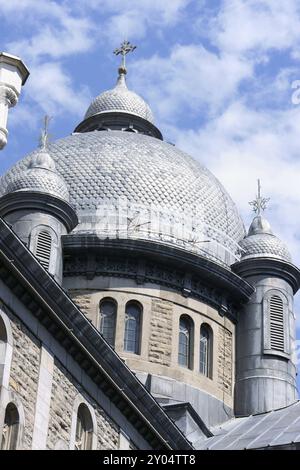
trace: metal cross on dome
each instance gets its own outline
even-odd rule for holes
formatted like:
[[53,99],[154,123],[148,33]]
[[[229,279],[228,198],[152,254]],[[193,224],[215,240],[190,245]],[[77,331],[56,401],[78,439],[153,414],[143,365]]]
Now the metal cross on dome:
[[263,211],[266,209],[268,201],[271,199],[269,198],[263,198],[261,195],[261,188],[260,179],[258,179],[258,193],[256,197],[253,201],[249,202],[250,205],[253,206],[253,211],[259,215],[261,214],[261,211]]
[[131,52],[132,52],[137,48],[128,41],[124,40],[120,48],[116,48],[113,53],[116,55],[122,54],[122,61],[121,68],[125,70],[126,70],[125,59],[126,55]]

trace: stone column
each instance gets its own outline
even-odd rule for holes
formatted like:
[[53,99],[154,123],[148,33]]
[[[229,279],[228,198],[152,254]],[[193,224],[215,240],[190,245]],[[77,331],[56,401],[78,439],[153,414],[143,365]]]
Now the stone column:
[[7,126],[8,112],[9,108],[13,107],[17,104],[21,89],[21,86],[24,85],[29,75],[29,71],[23,62],[17,57],[6,53],[0,52],[0,150],[3,149],[7,142],[8,131]]

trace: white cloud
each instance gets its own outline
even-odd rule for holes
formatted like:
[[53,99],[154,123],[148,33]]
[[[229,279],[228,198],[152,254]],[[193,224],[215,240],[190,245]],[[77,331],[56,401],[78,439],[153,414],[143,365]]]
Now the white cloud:
[[48,62],[37,66],[31,69],[31,78],[26,85],[26,91],[27,97],[37,104],[45,113],[52,115],[57,115],[63,112],[70,114],[74,114],[78,116],[82,116],[87,107],[90,100],[89,90],[85,87],[75,88],[71,78],[64,70],[61,64]]
[[253,50],[257,59],[263,51],[271,49],[283,50],[289,48],[298,48],[300,41],[300,6],[298,0],[286,0],[282,1],[266,0],[224,0],[216,18],[211,19],[210,24],[210,38],[212,42],[218,46],[220,50],[235,53],[245,53]]
[[205,108],[214,113],[221,108],[228,99],[232,99],[236,94],[241,81],[252,77],[253,69],[250,61],[245,61],[229,54],[219,55],[209,51],[201,45],[189,45],[185,46],[177,45],[172,50],[169,57],[159,57],[157,54],[146,60],[137,61],[130,67],[130,76],[135,84],[135,88],[141,90],[147,97],[148,101],[156,106],[158,115],[164,120],[176,122],[179,110],[185,109],[195,115]]
[[192,154],[209,168],[221,181],[234,199],[245,218],[250,221],[251,214],[248,202],[253,199],[256,189],[256,178],[261,178],[265,195],[271,198],[270,209],[266,214],[272,222],[275,232],[287,241],[296,262],[300,263],[299,245],[300,219],[296,216],[300,203],[300,186],[298,182],[300,172],[299,145],[300,107],[294,107],[286,111],[266,112],[250,110],[245,107],[242,102],[236,102],[227,108],[225,112],[217,118],[209,122],[201,129],[177,133],[173,129],[173,138],[179,147]]
[[78,16],[63,4],[51,1],[38,2],[29,0],[18,2],[13,0],[0,6],[0,13],[4,14],[9,23],[14,24],[20,22],[20,17],[26,15],[26,23],[23,29],[23,34],[16,41],[10,41],[6,43],[6,48],[15,54],[23,57],[30,63],[37,60],[42,56],[47,56],[53,58],[58,58],[72,54],[86,51],[90,49],[96,40],[92,18]]
[[41,56],[48,56],[52,58],[58,58],[71,55],[71,54],[84,52],[90,49],[94,43],[92,36],[93,26],[88,20],[65,17],[59,25],[49,23],[45,25],[29,38],[26,38],[8,43],[6,48],[16,55],[22,56],[31,63]]

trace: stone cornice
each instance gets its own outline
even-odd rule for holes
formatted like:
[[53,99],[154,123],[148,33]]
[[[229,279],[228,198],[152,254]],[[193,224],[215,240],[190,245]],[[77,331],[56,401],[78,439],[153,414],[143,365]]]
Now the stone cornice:
[[6,194],[0,198],[0,216],[4,217],[12,212],[22,210],[34,210],[48,213],[58,218],[66,227],[69,233],[78,223],[78,219],[75,211],[70,204],[63,200],[48,194],[36,191],[37,192],[29,191],[18,191]]
[[22,60],[18,57],[4,52],[0,52],[0,63],[3,63],[16,67],[19,71],[21,75],[22,79],[22,85],[24,85],[26,81],[30,74],[28,69]]
[[192,446],[151,395],[90,322],[64,291],[41,265],[4,221],[0,217],[0,276],[2,280],[48,331],[75,360],[85,372],[121,411],[138,431],[150,444],[155,449],[192,450]]
[[300,270],[294,265],[285,261],[267,257],[265,258],[259,258],[243,260],[233,265],[232,266],[233,271],[242,277],[247,278],[253,276],[258,276],[262,275],[266,276],[277,277],[283,279],[290,284],[293,290],[294,294],[297,292],[300,286]]
[[120,239],[101,239],[94,235],[73,234],[62,237],[64,250],[66,257],[64,276],[85,275],[89,278],[99,275],[108,275],[133,278],[138,283],[151,282],[171,287],[179,291],[185,296],[193,296],[209,303],[223,314],[230,316],[235,320],[234,305],[236,309],[241,303],[247,302],[254,290],[252,286],[236,274],[212,261],[181,249],[172,247],[151,241]]

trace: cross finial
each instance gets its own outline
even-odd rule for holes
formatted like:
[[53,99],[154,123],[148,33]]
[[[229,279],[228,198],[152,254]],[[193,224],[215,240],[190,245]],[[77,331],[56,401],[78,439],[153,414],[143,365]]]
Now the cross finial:
[[253,211],[258,215],[262,214],[261,213],[261,211],[263,211],[266,209],[268,201],[271,199],[269,198],[263,198],[261,195],[261,188],[260,179],[258,179],[258,193],[256,197],[253,201],[249,202],[250,205],[253,206]]
[[122,56],[122,61],[120,69],[119,67],[119,72],[122,73],[126,73],[126,69],[125,58],[128,53],[132,52],[137,48],[128,41],[124,40],[120,47],[121,48],[117,48],[114,50],[114,54],[117,55],[121,54]]
[[45,149],[47,147],[49,139],[49,134],[48,129],[49,131],[49,124],[51,119],[52,118],[47,115],[45,115],[44,120],[44,127],[41,131],[40,140],[40,147],[41,149]]

